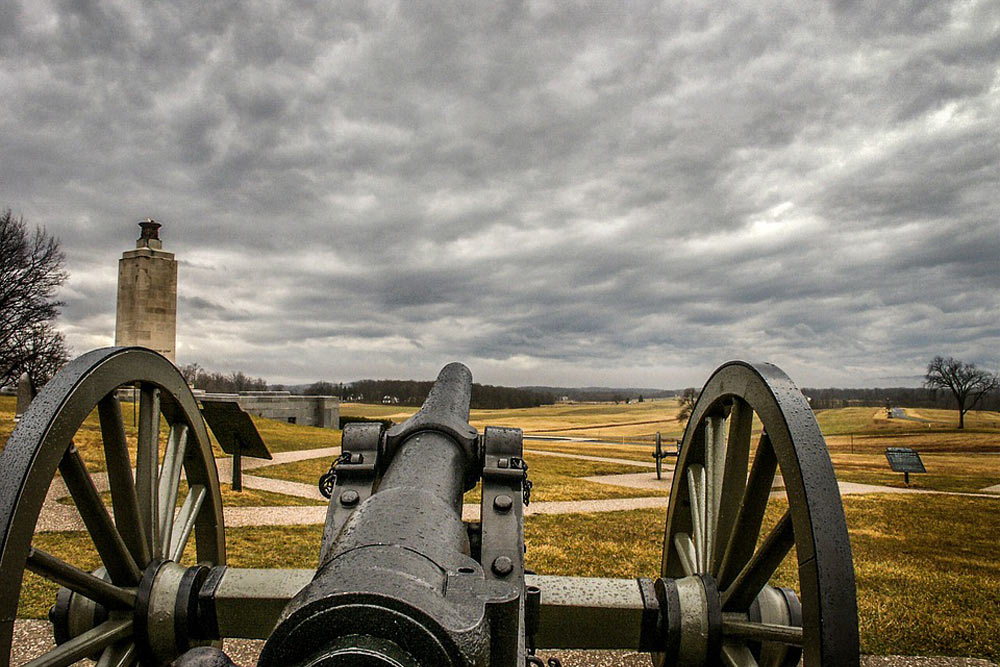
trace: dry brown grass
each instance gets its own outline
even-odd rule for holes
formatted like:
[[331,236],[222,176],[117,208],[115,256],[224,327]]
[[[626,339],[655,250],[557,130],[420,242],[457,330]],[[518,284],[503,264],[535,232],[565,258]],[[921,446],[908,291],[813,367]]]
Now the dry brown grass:
[[[844,498],[856,572],[862,651],[870,654],[947,655],[1000,659],[1000,561],[997,557],[996,535],[1000,533],[1000,500],[948,496],[876,495]],[[665,516],[661,509],[594,514],[537,515],[526,518],[527,565],[543,574],[615,577],[656,576],[659,571]],[[238,528],[227,531],[229,564],[240,567],[310,568],[316,565],[322,526]],[[98,563],[88,538],[84,533],[50,534],[38,535],[36,546],[94,568]],[[27,574],[20,617],[43,617],[56,588]],[[788,558],[774,581],[786,585],[794,583],[792,563]],[[784,508],[780,501],[773,501],[767,519],[772,523]],[[281,550],[269,547],[281,543]]]
[[[326,505],[324,501],[244,487],[242,491],[233,491],[231,483],[220,483],[220,491],[224,506],[231,507],[303,506]],[[181,506],[188,492],[187,481],[181,480],[179,487],[176,506]],[[99,495],[111,512],[113,507],[110,491],[105,491]],[[56,499],[59,503],[71,506],[75,504],[71,495]]]
[[[973,492],[1000,483],[1000,453],[931,453],[921,452],[921,458],[928,472],[923,474],[911,473],[909,488],[940,491]],[[845,481],[905,488],[904,475],[891,471],[883,454],[862,454],[834,453],[832,457],[838,479]]]
[[[939,496],[876,495],[845,497],[845,506],[856,571],[862,651],[873,654],[981,656],[996,661],[1000,656],[1000,560],[997,556],[995,535],[1000,534],[1000,500]],[[528,566],[544,574],[624,577],[657,576],[661,557],[665,512],[654,510],[609,513],[529,517],[526,524]],[[791,556],[780,569],[774,583],[787,586],[795,583]],[[783,507],[774,501],[767,514],[773,522]]]
[[[670,437],[679,437],[683,426],[676,418],[679,403],[674,399],[657,399],[632,404],[594,403],[563,403],[533,408],[497,410],[471,410],[470,423],[481,430],[486,426],[505,426],[521,428],[526,434],[556,434],[598,438],[610,441],[633,438],[642,435],[650,436],[659,431]],[[389,418],[398,423],[414,413],[417,408],[368,404],[346,403],[341,405],[341,413],[346,416],[358,416],[372,418]]]
[[[579,478],[591,476],[643,472],[643,468],[630,465],[587,461],[547,456],[533,456],[529,454],[527,460],[529,467],[529,477],[534,484],[532,501],[550,501],[642,497],[662,495],[666,492],[619,487],[587,481]],[[330,461],[322,458],[254,469],[254,475],[309,484],[316,484],[320,476],[328,470]],[[466,502],[478,502],[478,491],[474,490],[466,495]]]

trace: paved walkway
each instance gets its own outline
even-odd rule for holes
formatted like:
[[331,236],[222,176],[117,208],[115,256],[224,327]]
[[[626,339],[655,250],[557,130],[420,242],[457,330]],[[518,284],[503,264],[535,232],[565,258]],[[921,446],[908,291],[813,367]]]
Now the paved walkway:
[[[226,527],[298,525],[321,525],[325,523],[326,505],[309,506],[268,506],[224,507],[224,518]],[[604,512],[667,507],[668,498],[664,495],[650,497],[563,501],[536,501],[525,508],[525,515]],[[75,508],[56,501],[69,494],[60,479],[55,479],[48,493],[36,529],[40,531],[77,531],[85,529]],[[672,482],[673,462],[664,465],[663,479],[657,480],[653,471],[586,477],[582,480],[627,488],[669,491]],[[243,481],[244,487],[325,502],[316,485],[244,474]],[[838,482],[842,495],[881,493],[900,494],[936,494],[991,498],[1000,494],[1000,485],[989,487],[978,493],[949,492],[844,482]],[[244,459],[245,470],[319,458],[331,459],[340,453],[339,446],[277,453],[272,460]],[[618,458],[525,449],[526,456],[549,456],[627,465],[646,469],[655,468],[655,463]],[[221,481],[231,478],[231,458],[221,458],[216,460]],[[477,520],[481,511],[478,504],[466,504],[463,508],[463,520]],[[92,475],[99,491],[107,490],[107,476],[101,472]],[[783,495],[780,475],[775,481],[775,496]]]

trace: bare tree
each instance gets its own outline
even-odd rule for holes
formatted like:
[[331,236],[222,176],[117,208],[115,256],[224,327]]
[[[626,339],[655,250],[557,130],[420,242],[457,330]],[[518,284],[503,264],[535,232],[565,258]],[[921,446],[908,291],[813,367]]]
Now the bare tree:
[[181,365],[179,369],[185,381],[190,385],[195,386],[198,377],[204,370],[198,363],[192,363]]
[[957,403],[959,412],[959,429],[963,429],[965,414],[974,407],[985,395],[1000,388],[1000,379],[996,375],[977,368],[974,363],[965,363],[952,357],[943,358],[937,355],[928,365],[924,385],[929,388],[950,390]]
[[686,422],[690,417],[697,400],[698,394],[695,388],[690,387],[683,390],[680,400],[680,411],[676,419],[680,422]]
[[68,276],[62,269],[64,258],[57,239],[48,235],[43,229],[36,227],[33,234],[29,233],[22,219],[13,217],[8,208],[0,216],[0,386],[14,383],[26,371],[36,387],[40,387],[66,362],[68,356],[63,335],[54,329],[53,322],[62,303],[54,299],[55,292]]

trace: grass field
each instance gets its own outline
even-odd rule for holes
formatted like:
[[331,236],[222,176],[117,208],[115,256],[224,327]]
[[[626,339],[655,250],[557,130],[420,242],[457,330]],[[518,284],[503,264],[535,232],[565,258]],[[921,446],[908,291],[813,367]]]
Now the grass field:
[[[1000,564],[996,537],[1000,532],[1000,498],[888,494],[844,497],[858,580],[862,649],[867,653],[977,656],[1000,660]],[[956,429],[957,412],[942,410],[907,410],[917,420],[887,419],[882,408],[847,408],[816,413],[840,480],[902,487],[902,475],[890,472],[882,452],[886,446],[912,446],[920,452],[929,473],[911,476],[911,488],[967,492],[1000,483],[1000,414],[971,412],[964,431]],[[529,566],[542,573],[626,577],[654,575],[659,565],[664,516],[662,511],[642,510],[616,513],[531,516],[526,521]],[[651,444],[627,444],[641,435],[662,430],[669,446],[680,433],[672,400],[630,405],[567,404],[530,410],[474,411],[473,422],[480,430],[486,425],[515,425],[529,433],[602,438],[602,443],[527,440],[525,448],[651,461]],[[231,564],[252,567],[314,567],[322,530],[321,526],[240,528],[226,531]],[[643,471],[644,467],[528,455],[535,501],[650,496],[656,493],[583,481],[580,477]],[[255,419],[272,452],[339,445],[340,432]],[[57,553],[98,562],[86,534],[39,534],[37,545]],[[247,473],[314,484],[330,461],[322,459],[257,469]],[[41,617],[51,602],[52,589],[29,573],[22,615]],[[311,503],[263,492],[235,494],[224,487],[226,505]],[[413,411],[393,406],[342,405],[342,413],[402,420]],[[0,444],[9,435],[14,405],[12,397],[0,397]],[[78,440],[86,447],[98,436],[96,420],[91,420]],[[86,455],[97,470],[104,466],[94,447]],[[777,583],[790,583],[791,567],[780,568]],[[476,491],[466,497],[467,502],[477,501]],[[126,421],[131,424],[131,411],[124,409]],[[280,542],[282,549],[263,548]]]
[[[844,498],[856,570],[862,651],[870,654],[951,655],[1000,659],[1000,563],[996,550],[996,535],[1000,533],[1000,500],[939,496],[876,495]],[[526,520],[527,566],[543,574],[615,577],[655,576],[659,569],[665,513],[654,509],[612,513],[532,516]],[[238,528],[227,531],[227,548],[230,565],[241,567],[315,568],[322,526]],[[98,564],[86,534],[39,534],[36,545],[62,557],[91,558],[93,568]],[[44,617],[55,588],[27,573],[20,617]],[[774,584],[792,584],[792,562],[790,557],[779,571]],[[768,511],[771,522],[782,509],[776,501]],[[261,545],[279,543],[282,549],[262,549]]]
[[[645,469],[629,465],[578,460],[547,456],[533,456],[525,457],[529,465],[529,476],[534,485],[532,501],[549,501],[640,497],[658,495],[656,491],[624,488],[587,481],[579,478],[591,476],[641,472]],[[314,459],[255,469],[252,474],[267,477],[315,485],[320,475],[328,470],[330,461],[323,459]],[[478,490],[474,489],[466,497],[466,502],[478,502]]]
[[[639,461],[647,463],[655,462],[652,455],[656,448],[651,445],[629,444],[624,445],[588,442],[576,442],[533,440],[525,439],[524,450],[535,450],[616,458]],[[671,451],[675,448],[672,440],[664,443],[664,451]]]
[[[628,404],[596,403],[563,403],[535,408],[500,410],[471,410],[470,423],[480,429],[488,425],[519,427],[527,434],[560,435],[597,438],[614,442],[624,437],[628,440],[640,436],[651,438],[658,430],[665,437],[680,437],[684,425],[677,421],[678,401],[674,399],[660,399]],[[415,412],[418,408],[369,404],[342,403],[341,415],[374,418],[387,418],[399,423]]]
[[[272,453],[294,450],[340,446],[340,430],[289,424],[252,415],[251,416],[264,442]],[[90,471],[102,471],[106,468],[101,443],[100,424],[95,410],[84,422],[74,437],[74,442],[87,464]],[[11,396],[0,396],[0,451],[15,427],[13,419],[17,400]],[[133,465],[135,460],[136,426],[132,403],[122,402],[122,414]],[[227,456],[221,449],[213,433],[209,429],[209,436],[216,456]],[[161,421],[160,437],[161,441],[161,452],[167,436],[166,421]]]

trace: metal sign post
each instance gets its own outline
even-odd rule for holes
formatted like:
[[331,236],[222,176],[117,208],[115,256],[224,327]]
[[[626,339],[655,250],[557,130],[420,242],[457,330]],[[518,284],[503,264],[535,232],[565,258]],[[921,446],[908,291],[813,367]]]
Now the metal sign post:
[[909,475],[911,472],[916,473],[927,473],[918,453],[914,450],[910,448],[894,447],[890,447],[885,450],[885,455],[892,471],[904,473],[904,483],[909,485]]
[[272,457],[249,415],[241,409],[236,400],[230,399],[212,399],[202,398],[202,414],[225,452],[232,455],[232,487],[234,491],[242,491],[242,455],[270,460]]

